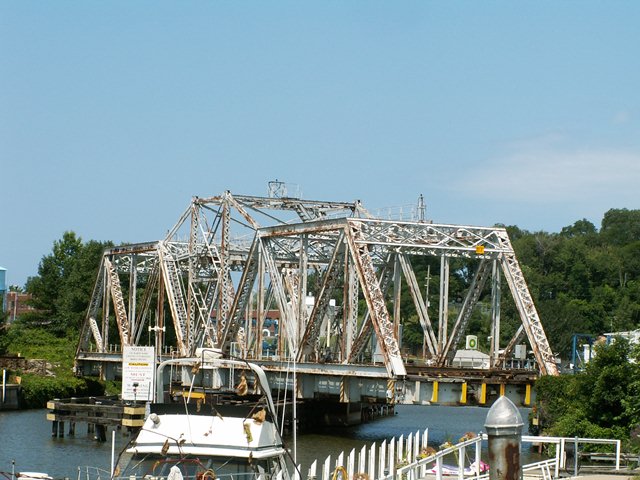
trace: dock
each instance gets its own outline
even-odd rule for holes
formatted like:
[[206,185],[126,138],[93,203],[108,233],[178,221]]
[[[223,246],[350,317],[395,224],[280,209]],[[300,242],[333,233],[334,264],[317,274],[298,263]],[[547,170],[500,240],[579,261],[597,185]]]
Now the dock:
[[52,421],[52,436],[62,438],[65,434],[65,423],[68,423],[68,435],[75,435],[76,423],[83,423],[87,425],[87,434],[95,434],[96,440],[106,441],[106,433],[107,427],[124,427],[131,431],[141,427],[144,423],[146,409],[144,405],[137,405],[119,400],[117,396],[108,396],[106,397],[89,397],[51,400],[47,404],[47,420]]

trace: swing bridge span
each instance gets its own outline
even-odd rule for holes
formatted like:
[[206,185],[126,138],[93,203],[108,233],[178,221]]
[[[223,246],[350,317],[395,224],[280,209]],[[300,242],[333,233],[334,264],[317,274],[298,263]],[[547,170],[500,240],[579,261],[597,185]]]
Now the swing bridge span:
[[[77,348],[75,369],[78,375],[98,375],[107,380],[120,376],[124,346],[155,346],[158,360],[196,356],[204,349],[215,349],[262,365],[273,388],[293,390],[300,401],[331,400],[338,404],[397,403],[466,405],[473,404],[489,405],[502,394],[521,405],[531,404],[531,385],[539,375],[556,375],[559,370],[505,228],[435,224],[422,218],[384,219],[373,217],[360,202],[313,201],[281,195],[274,181],[266,198],[228,193],[207,198],[195,197],[163,240],[114,247],[104,251]],[[456,363],[456,352],[464,349],[473,313],[483,305],[481,321],[489,323],[489,353],[480,369]],[[420,355],[410,357],[400,346],[408,297],[425,345]],[[439,287],[424,295],[416,272],[429,262],[439,269]],[[465,272],[469,287],[453,307],[448,295],[452,269]],[[501,323],[501,304],[506,291],[512,298],[517,318]],[[514,352],[524,341],[530,360],[514,362]],[[505,341],[507,326],[516,332]],[[287,372],[295,367],[297,382]]]

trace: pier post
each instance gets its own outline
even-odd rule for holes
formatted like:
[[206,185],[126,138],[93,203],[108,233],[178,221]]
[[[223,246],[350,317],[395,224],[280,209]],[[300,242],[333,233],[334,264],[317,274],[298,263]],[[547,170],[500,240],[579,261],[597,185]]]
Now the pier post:
[[518,409],[508,397],[502,396],[493,404],[488,413],[485,423],[488,439],[490,474],[490,480],[522,480],[521,449],[521,436],[524,423]]
[[51,436],[54,438],[56,438],[58,433],[58,421],[55,421],[55,419],[52,423],[52,431]]
[[106,442],[106,426],[104,425],[99,424],[95,424],[95,434],[94,438],[99,442]]

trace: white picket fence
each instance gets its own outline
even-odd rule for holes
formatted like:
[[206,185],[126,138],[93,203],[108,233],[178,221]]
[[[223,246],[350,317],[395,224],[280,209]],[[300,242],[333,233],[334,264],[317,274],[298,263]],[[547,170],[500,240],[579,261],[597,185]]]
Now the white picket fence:
[[434,461],[439,472],[441,480],[443,460],[446,456],[456,457],[456,465],[461,468],[460,478],[467,462],[467,447],[474,448],[473,459],[479,466],[482,438],[478,437],[467,440],[427,456],[426,450],[428,445],[428,428],[422,432],[418,431],[413,434],[385,440],[380,444],[373,443],[368,448],[365,444],[358,453],[354,448],[347,455],[343,452],[333,459],[330,455],[319,465],[317,460],[313,462],[307,472],[307,479],[326,480],[390,480],[396,478],[404,480],[417,480],[425,477],[432,468]]
[[[419,480],[427,478],[442,480],[445,476],[443,469],[445,462],[454,467],[457,472],[452,475],[450,467],[446,478],[452,480],[461,480],[466,479],[483,480],[489,477],[488,472],[480,472],[482,443],[487,441],[487,434],[479,434],[473,438],[465,439],[455,445],[448,446],[436,452],[427,451],[428,441],[428,428],[424,431],[383,441],[380,445],[373,443],[369,447],[363,446],[358,453],[354,448],[346,457],[343,451],[334,460],[330,455],[319,465],[317,460],[312,463],[308,470],[305,479],[320,480]],[[554,458],[522,466],[522,470],[526,478],[540,478],[544,480],[559,478],[561,469],[571,469],[566,463],[568,445],[573,445],[575,450],[579,451],[581,445],[590,444],[611,445],[615,449],[612,470],[620,470],[620,440],[605,439],[523,436],[522,443],[547,443],[556,445]],[[294,480],[300,480],[299,467],[294,476]],[[471,464],[476,468],[470,472]]]

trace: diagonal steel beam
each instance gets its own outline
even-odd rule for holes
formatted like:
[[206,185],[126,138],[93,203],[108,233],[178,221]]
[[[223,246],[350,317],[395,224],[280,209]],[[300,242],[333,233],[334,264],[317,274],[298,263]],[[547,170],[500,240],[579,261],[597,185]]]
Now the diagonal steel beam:
[[505,232],[502,242],[509,247],[510,252],[504,254],[501,258],[501,265],[505,276],[521,318],[524,329],[534,353],[542,374],[553,375],[558,375],[558,371],[554,356],[547,339],[539,317],[518,262],[512,248],[508,237]]
[[381,289],[377,279],[374,266],[366,244],[357,244],[357,240],[362,240],[362,232],[360,226],[357,222],[349,223],[350,228],[347,232],[347,238],[352,255],[368,307],[371,313],[371,320],[385,361],[385,365],[390,376],[406,376],[406,370],[400,352],[398,344]]
[[252,244],[247,260],[245,264],[239,284],[230,312],[229,319],[220,341],[220,348],[224,351],[228,350],[240,327],[242,318],[245,314],[246,309],[251,297],[251,293],[258,273],[259,261],[258,263],[259,241],[256,235]]
[[121,345],[126,346],[130,344],[129,333],[129,324],[122,291],[118,274],[113,264],[106,256],[104,259],[105,268],[107,275],[109,291],[113,302],[116,314],[116,319],[120,337]]
[[344,232],[341,232],[340,236],[333,254],[323,276],[322,283],[313,308],[306,325],[306,327],[302,338],[300,351],[298,353],[298,361],[302,361],[303,356],[311,353],[318,339],[322,322],[326,315],[328,310],[331,294],[337,283],[340,278],[341,267],[343,267],[346,247],[344,240]]
[[[362,353],[370,339],[372,334],[373,328],[370,311],[368,308],[364,315],[359,332],[353,343],[350,354],[348,358],[348,363],[354,363],[357,357]],[[378,281],[383,296],[386,295],[390,285],[393,274],[393,270],[392,265],[394,261],[394,255],[389,255],[385,264],[383,266]]]
[[431,356],[435,356],[437,352],[437,340],[428,314],[428,310],[419,288],[415,274],[408,258],[403,254],[399,254],[398,257],[401,267],[409,288],[412,298],[414,302],[420,323],[423,330],[429,352]]

